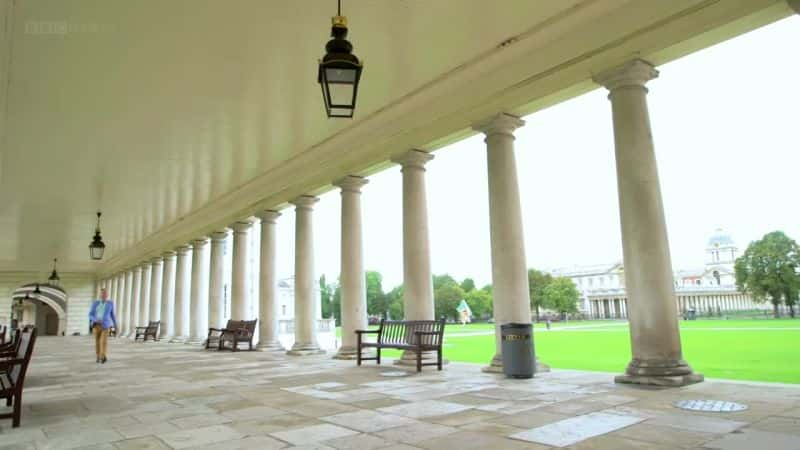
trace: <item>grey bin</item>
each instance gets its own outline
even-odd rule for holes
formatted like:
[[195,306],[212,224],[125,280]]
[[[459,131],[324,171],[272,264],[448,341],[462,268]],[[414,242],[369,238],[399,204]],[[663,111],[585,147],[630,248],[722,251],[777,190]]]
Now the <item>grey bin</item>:
[[508,323],[501,325],[502,357],[503,369],[506,376],[512,378],[533,378],[535,355],[532,338],[532,324],[528,323]]

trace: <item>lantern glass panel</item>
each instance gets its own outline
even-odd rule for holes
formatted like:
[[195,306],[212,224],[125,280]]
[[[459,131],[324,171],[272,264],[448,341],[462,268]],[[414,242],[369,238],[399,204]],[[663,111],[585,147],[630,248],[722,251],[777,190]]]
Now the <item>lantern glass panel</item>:
[[97,246],[91,245],[90,248],[90,255],[92,259],[97,260],[98,260],[102,259],[104,252],[104,247]]

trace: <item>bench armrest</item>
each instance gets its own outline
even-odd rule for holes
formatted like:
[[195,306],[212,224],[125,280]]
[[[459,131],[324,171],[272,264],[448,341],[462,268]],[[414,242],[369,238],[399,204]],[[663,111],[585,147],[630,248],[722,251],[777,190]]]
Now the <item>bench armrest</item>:
[[415,331],[415,334],[418,335],[439,335],[440,333],[441,332],[423,331]]
[[26,361],[25,360],[24,358],[15,358],[11,359],[0,359],[0,369],[5,370],[6,370],[11,367],[17,365],[22,364]]
[[381,331],[379,330],[355,330],[354,332],[357,334],[377,334]]

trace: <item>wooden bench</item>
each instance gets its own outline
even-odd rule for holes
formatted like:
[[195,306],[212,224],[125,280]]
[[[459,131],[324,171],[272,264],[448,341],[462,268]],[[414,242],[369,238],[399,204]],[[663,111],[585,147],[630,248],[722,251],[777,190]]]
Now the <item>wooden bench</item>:
[[[417,372],[421,371],[423,366],[436,365],[438,370],[442,370],[442,348],[445,318],[438,320],[405,320],[397,321],[381,320],[378,330],[356,330],[357,338],[357,363],[360,367],[363,360],[375,360],[379,365],[381,358],[381,349],[386,348],[415,351],[417,356]],[[422,363],[422,351],[437,351],[437,363]],[[362,348],[376,348],[376,357],[362,357]],[[377,339],[373,342],[364,340],[363,336],[369,334],[377,334]]]
[[226,349],[226,343],[229,343],[232,351],[239,351],[239,344],[247,342],[248,346],[248,350],[253,350],[253,340],[257,319],[251,320],[237,320],[229,319],[225,327],[221,329],[215,328],[209,328],[209,332],[205,348],[208,349],[215,344],[218,350],[222,350]]
[[14,406],[11,413],[0,414],[0,419],[12,418],[12,427],[16,428],[20,426],[22,393],[25,375],[30,362],[36,338],[36,329],[32,328],[22,332],[19,337],[20,344],[17,353],[12,357],[4,358],[0,358],[0,398],[6,398],[6,406]]
[[6,340],[7,328],[5,325],[0,325],[0,344],[4,344]]
[[20,339],[19,341],[21,331],[20,329],[16,329],[10,341],[0,345],[0,358],[7,357],[12,357],[16,356],[20,343]]
[[141,338],[144,343],[147,339],[149,335],[154,341],[158,341],[158,332],[160,325],[160,321],[149,321],[148,325],[144,327],[135,327],[135,341]]

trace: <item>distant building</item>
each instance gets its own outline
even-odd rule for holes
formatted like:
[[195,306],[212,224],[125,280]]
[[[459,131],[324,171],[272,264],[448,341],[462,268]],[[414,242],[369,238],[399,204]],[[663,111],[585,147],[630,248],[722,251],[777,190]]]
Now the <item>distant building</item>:
[[[749,295],[741,293],[736,289],[734,266],[735,260],[738,255],[738,249],[733,239],[720,228],[715,231],[708,240],[705,252],[707,257],[704,266],[700,268],[675,271],[674,278],[678,314],[683,314],[693,309],[698,315],[713,315],[728,311],[763,309],[769,309],[768,306],[754,303]],[[574,282],[581,293],[579,309],[585,316],[593,318],[627,318],[627,301],[623,263],[618,261],[610,264],[564,268],[549,271],[553,276],[568,277]]]

